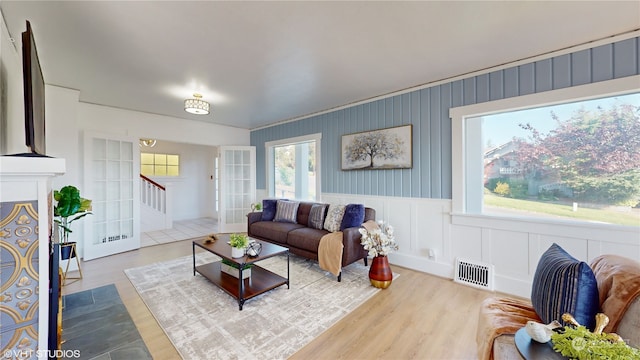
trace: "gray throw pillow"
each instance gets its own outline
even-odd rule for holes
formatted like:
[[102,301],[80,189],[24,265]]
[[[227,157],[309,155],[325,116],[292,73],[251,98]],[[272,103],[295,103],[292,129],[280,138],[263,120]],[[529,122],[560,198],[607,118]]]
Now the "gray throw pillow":
[[340,230],[340,228],[344,214],[345,210],[345,205],[337,205],[331,204],[329,207],[324,224],[324,229],[330,232],[335,232]]
[[281,222],[285,222],[296,223],[297,219],[297,213],[299,202],[283,200],[277,200],[277,208],[275,217],[272,221]]
[[319,229],[323,229],[325,219],[326,211],[329,205],[325,204],[313,204],[310,211],[308,221],[308,227]]

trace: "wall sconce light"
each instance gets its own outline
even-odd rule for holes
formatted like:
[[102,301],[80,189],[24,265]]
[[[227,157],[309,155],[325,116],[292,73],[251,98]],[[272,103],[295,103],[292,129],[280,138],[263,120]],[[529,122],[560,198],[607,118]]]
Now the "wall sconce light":
[[139,143],[140,147],[154,147],[156,143],[156,140],[154,139],[140,139]]

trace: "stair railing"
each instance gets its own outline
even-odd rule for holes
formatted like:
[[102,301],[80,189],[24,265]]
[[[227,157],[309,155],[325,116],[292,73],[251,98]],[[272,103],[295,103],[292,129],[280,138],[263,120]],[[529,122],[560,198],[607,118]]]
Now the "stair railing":
[[167,210],[167,203],[166,188],[149,178],[141,174],[140,173],[141,181],[141,202],[146,205],[155,210],[166,214]]

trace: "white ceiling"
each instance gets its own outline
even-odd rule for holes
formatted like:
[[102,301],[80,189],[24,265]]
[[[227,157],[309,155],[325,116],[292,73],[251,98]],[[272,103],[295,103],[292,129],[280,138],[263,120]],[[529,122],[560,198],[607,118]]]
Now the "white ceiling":
[[[250,129],[314,113],[365,99],[606,37],[640,28],[640,1],[523,1],[327,2],[101,1],[3,1],[0,6],[11,36],[19,40],[27,19],[32,22],[45,83],[80,90],[80,101]],[[183,100],[197,90],[214,106],[210,115],[198,116],[183,112]]]

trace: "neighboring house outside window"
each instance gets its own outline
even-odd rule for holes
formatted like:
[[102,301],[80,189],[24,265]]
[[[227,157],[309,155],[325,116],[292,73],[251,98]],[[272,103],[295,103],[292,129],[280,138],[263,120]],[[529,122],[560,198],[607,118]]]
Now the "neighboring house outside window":
[[[454,184],[454,192],[464,194],[463,201],[454,199],[454,208],[464,213],[509,216],[540,217],[640,227],[640,94],[637,89],[632,92],[596,95],[585,100],[567,98],[561,101],[550,101],[553,105],[516,105],[514,111],[494,109],[475,116],[473,106],[460,109],[460,114],[469,111],[469,117],[452,112],[454,121],[461,121],[463,131],[458,139],[463,141],[463,165],[462,190]],[[484,164],[479,168],[478,161]]]

